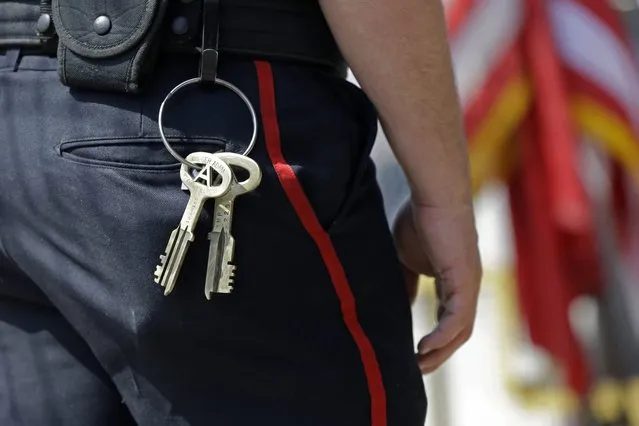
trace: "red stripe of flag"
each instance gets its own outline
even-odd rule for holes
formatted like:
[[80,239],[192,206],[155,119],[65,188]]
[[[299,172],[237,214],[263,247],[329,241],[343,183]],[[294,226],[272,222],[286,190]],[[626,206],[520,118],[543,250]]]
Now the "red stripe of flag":
[[537,101],[538,127],[538,143],[542,152],[549,188],[549,202],[555,219],[564,230],[579,233],[589,227],[589,203],[584,194],[577,164],[578,154],[577,141],[570,112],[570,106],[561,66],[555,48],[545,3],[534,0],[527,0],[527,9],[529,14],[524,33],[528,67]]
[[616,37],[618,42],[626,48],[630,50],[630,45],[628,37],[618,12],[610,6],[609,2],[600,0],[571,0],[571,1],[580,5],[585,8],[611,31]]
[[481,0],[451,0],[451,5],[446,8],[446,17],[448,24],[449,35],[454,38],[458,33],[476,5]]

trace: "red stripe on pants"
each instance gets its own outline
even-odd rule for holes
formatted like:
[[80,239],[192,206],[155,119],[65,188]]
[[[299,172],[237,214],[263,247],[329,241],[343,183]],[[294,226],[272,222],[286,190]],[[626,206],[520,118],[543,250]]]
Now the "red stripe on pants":
[[380,370],[374,350],[359,321],[357,315],[355,299],[351,290],[342,264],[328,234],[321,225],[313,208],[291,166],[286,162],[281,149],[280,131],[277,117],[273,74],[269,62],[256,61],[262,117],[267,151],[282,186],[300,221],[318,248],[340,302],[344,321],[358,348],[365,372],[371,401],[371,426],[386,426],[386,395]]

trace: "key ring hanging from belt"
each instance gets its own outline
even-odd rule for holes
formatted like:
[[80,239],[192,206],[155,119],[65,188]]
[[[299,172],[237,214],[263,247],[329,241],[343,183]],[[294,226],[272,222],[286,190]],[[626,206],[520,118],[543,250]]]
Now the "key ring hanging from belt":
[[217,77],[219,32],[219,0],[203,0],[202,19],[202,41],[199,72],[199,76],[182,82],[170,91],[160,105],[158,120],[159,132],[164,145],[171,155],[181,163],[198,171],[202,168],[190,162],[177,153],[170,145],[164,133],[163,124],[164,109],[168,101],[179,91],[185,87],[195,84],[219,85],[229,89],[239,96],[248,108],[253,122],[253,132],[251,140],[243,155],[247,156],[252,150],[257,140],[257,120],[256,113],[248,97],[237,87],[231,83]]

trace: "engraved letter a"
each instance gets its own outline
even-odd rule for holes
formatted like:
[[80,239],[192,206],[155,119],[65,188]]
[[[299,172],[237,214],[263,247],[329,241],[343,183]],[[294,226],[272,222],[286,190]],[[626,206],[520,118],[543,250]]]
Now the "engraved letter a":
[[213,182],[212,181],[212,177],[215,172],[212,168],[210,164],[206,164],[202,169],[195,177],[195,181],[201,182],[203,181],[207,187],[211,187]]

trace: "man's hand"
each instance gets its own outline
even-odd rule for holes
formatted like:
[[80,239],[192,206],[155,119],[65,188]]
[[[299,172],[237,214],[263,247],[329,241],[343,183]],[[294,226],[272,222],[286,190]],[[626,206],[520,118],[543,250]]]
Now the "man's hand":
[[406,269],[405,274],[409,288],[415,288],[418,274],[436,275],[440,302],[438,327],[419,343],[419,364],[424,373],[432,371],[444,362],[472,333],[481,271],[473,213],[468,155],[461,108],[456,89],[443,2],[439,0],[320,0],[321,7],[343,55],[360,85],[375,106],[385,135],[407,179],[411,191],[412,205],[398,217],[398,234],[407,237],[398,239],[398,248]]
[[435,276],[437,296],[439,301],[437,316],[438,324],[434,331],[423,338],[418,345],[418,363],[423,374],[429,373],[437,369],[462,345],[469,339],[472,333],[476,312],[480,282],[482,273],[472,206],[442,208],[421,206],[408,202],[400,211],[394,226],[394,234],[399,256],[405,270],[406,283],[413,302],[416,289],[418,275]]

